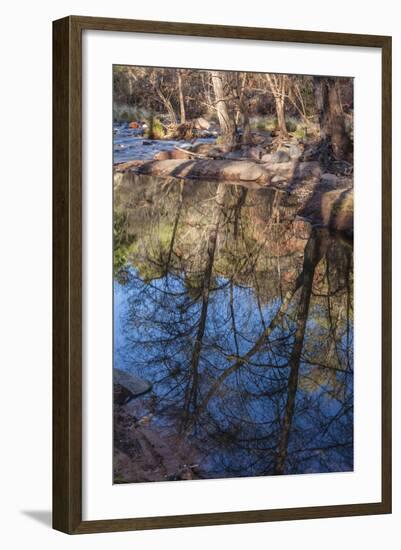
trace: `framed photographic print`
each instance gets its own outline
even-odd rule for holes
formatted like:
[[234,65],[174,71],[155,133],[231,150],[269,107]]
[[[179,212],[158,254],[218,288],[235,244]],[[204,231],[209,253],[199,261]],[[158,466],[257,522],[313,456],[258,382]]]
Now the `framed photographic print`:
[[53,129],[54,250],[53,527],[69,534],[391,513],[391,37],[81,17],[72,16],[54,22]]

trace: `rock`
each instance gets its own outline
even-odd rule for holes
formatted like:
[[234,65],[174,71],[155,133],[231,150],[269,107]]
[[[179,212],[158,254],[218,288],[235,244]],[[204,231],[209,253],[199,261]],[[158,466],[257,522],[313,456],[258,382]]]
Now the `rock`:
[[295,171],[294,176],[299,179],[310,177],[316,177],[320,178],[321,174],[321,169],[320,165],[318,161],[306,161],[304,162],[299,162],[297,166]]
[[263,184],[269,180],[269,175],[262,165],[249,160],[248,161],[200,159],[192,160],[182,160],[170,159],[168,160],[159,160],[146,162],[137,169],[139,173],[164,177],[170,176],[180,178],[191,178],[222,181],[256,181]]
[[170,153],[170,151],[158,151],[154,156],[154,160],[166,160],[171,158]]
[[200,117],[194,120],[194,128],[198,130],[209,130],[210,126],[209,122],[204,118],[202,117]]
[[345,176],[351,175],[353,171],[353,165],[350,163],[346,161],[333,161],[330,166],[330,168],[336,175]]
[[120,406],[122,406],[130,402],[133,398],[133,394],[126,388],[117,383],[113,383],[113,398],[114,404],[116,404]]
[[159,151],[159,152],[155,154],[154,159],[157,160],[178,159],[187,159],[192,158],[190,154],[184,151],[173,149],[175,150],[165,151]]
[[271,153],[266,154],[262,155],[261,160],[264,162],[268,163],[272,162],[273,156]]
[[267,136],[267,138],[266,136],[261,144],[262,145],[264,146],[271,145],[273,141],[273,138],[271,136]]
[[272,143],[272,139],[271,132],[267,131],[258,131],[252,133],[252,140],[254,144],[259,145],[268,145]]
[[151,389],[152,385],[151,383],[136,376],[126,371],[115,368],[113,370],[113,389],[116,400],[120,404],[124,404],[128,402],[132,399],[141,395],[147,392]]
[[118,163],[114,165],[114,173],[122,173],[127,172],[127,171],[136,169],[143,165],[146,161],[142,160],[133,160],[131,161],[124,162],[122,163]]
[[353,188],[348,188],[344,189],[339,189],[322,192],[314,192],[304,207],[299,212],[300,216],[309,220],[314,224],[322,225],[332,230],[340,231],[350,238],[353,236],[353,212],[354,208],[353,199]]
[[275,175],[271,180],[271,183],[276,184],[283,183],[287,182],[287,179],[283,176],[279,175]]
[[241,168],[239,175],[241,181],[255,181],[259,179],[263,178],[265,173],[263,169],[260,165],[251,164],[246,162],[242,162],[243,166]]
[[254,159],[259,160],[262,158],[264,151],[261,147],[250,147],[248,151],[248,155],[249,157]]
[[214,143],[198,143],[190,148],[189,150],[194,153],[206,155],[211,154],[221,154],[222,150],[217,147]]
[[285,151],[281,149],[279,149],[274,153],[272,157],[272,161],[278,163],[286,162],[290,161],[290,155]]
[[339,182],[338,177],[334,174],[330,173],[326,173],[321,176],[321,183],[326,186],[331,187],[335,187],[337,186]]
[[142,143],[142,145],[152,145],[152,141],[147,140],[143,140]]
[[321,201],[322,215],[323,223],[331,229],[345,233],[351,237],[353,234],[353,218],[354,204],[353,189],[344,189],[342,190],[335,190],[324,193]]
[[239,150],[235,150],[233,151],[229,151],[229,152],[224,154],[224,158],[231,159],[238,159],[245,155],[244,154],[243,151]]
[[291,144],[288,150],[288,153],[291,159],[296,159],[300,158],[303,152],[301,148],[296,144]]

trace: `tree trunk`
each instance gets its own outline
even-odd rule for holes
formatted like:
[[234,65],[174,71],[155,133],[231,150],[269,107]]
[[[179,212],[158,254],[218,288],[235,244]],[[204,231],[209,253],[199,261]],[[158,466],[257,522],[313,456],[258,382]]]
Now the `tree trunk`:
[[172,124],[177,124],[177,117],[172,104],[170,100],[162,91],[159,87],[156,87],[156,92],[161,101],[165,107]]
[[266,74],[266,79],[269,85],[270,89],[275,101],[275,105],[277,117],[278,125],[279,136],[284,139],[288,137],[288,133],[286,125],[285,116],[285,97],[287,78],[285,75]]
[[186,117],[185,106],[183,90],[182,82],[182,78],[181,71],[179,70],[177,71],[178,81],[179,102],[180,106],[180,123],[182,124],[186,122]]
[[190,370],[190,378],[188,385],[184,402],[184,420],[182,428],[184,431],[192,424],[191,417],[196,412],[197,404],[199,369],[199,364],[206,325],[209,304],[210,292],[215,254],[221,217],[224,205],[224,198],[226,187],[223,182],[218,185],[215,201],[214,210],[209,230],[206,254],[206,261],[202,286],[202,302],[197,332],[191,359]]
[[279,438],[275,470],[275,475],[280,475],[284,473],[288,452],[288,446],[295,408],[296,395],[298,387],[298,382],[299,368],[309,310],[310,301],[315,270],[322,256],[324,243],[320,234],[317,230],[313,230],[305,248],[303,269],[301,274],[302,280],[302,288],[297,313],[295,338],[293,347],[289,361],[290,372],[288,382],[287,400]]
[[220,71],[212,71],[211,74],[215,98],[215,103],[220,126],[221,132],[221,140],[223,145],[230,149],[234,147],[236,140],[235,126],[228,108],[224,93],[224,86],[223,82],[224,76]]
[[249,117],[248,108],[245,101],[241,101],[241,110],[243,126],[242,142],[244,145],[248,145],[252,143],[252,134]]
[[246,85],[247,81],[247,76],[245,72],[242,76],[242,82],[237,74],[237,94],[239,98],[239,113],[242,119],[242,144],[247,145],[252,144],[252,134],[249,115],[249,108],[245,92]]
[[278,129],[280,137],[285,138],[289,137],[288,136],[287,128],[286,126],[285,115],[284,100],[280,97],[276,97],[275,99],[277,116],[278,124]]
[[165,268],[164,275],[167,276],[169,271],[175,240],[177,231],[180,218],[183,205],[183,191],[184,191],[182,182],[180,182],[180,192],[178,200],[178,205],[174,222],[172,234]]
[[314,78],[314,92],[319,118],[320,131],[322,139],[330,144],[333,157],[337,160],[345,160],[349,158],[351,148],[350,145],[350,140],[345,128],[345,119],[342,107],[338,84],[338,80],[334,78]]

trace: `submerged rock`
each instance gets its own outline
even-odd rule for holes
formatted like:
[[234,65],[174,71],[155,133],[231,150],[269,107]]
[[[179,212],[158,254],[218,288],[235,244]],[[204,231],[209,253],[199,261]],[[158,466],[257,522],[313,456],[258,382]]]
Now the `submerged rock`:
[[148,392],[151,389],[152,385],[149,381],[144,380],[126,371],[115,368],[113,370],[113,389],[115,402],[120,405],[126,404],[133,399]]

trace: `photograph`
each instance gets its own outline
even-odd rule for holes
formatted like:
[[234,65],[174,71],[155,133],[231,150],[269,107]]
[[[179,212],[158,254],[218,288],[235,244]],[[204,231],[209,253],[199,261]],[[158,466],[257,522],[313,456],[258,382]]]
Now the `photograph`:
[[113,252],[113,484],[344,472],[354,471],[353,316],[353,139],[354,82],[352,77],[221,71],[217,70],[114,65],[112,69],[113,87]]

